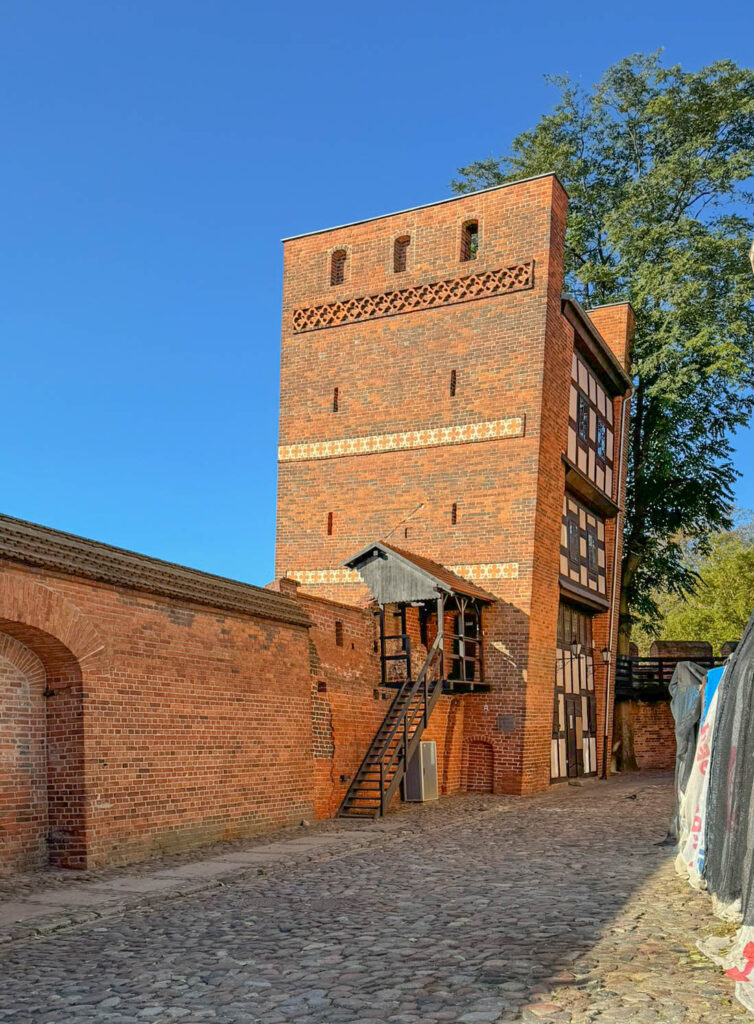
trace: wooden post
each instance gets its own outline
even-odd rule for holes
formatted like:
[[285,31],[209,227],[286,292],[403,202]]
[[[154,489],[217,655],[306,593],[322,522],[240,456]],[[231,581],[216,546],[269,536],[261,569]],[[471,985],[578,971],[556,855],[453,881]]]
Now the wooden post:
[[410,681],[412,677],[411,672],[410,644],[407,636],[406,613],[406,605],[401,603],[400,608],[402,643],[402,648],[406,656],[406,679]]
[[466,627],[465,612],[467,602],[465,598],[457,597],[457,605],[459,609],[458,642],[458,653],[460,658],[461,672],[461,681],[465,683],[467,681],[466,662],[465,627]]
[[478,642],[479,684],[484,683],[484,657],[483,634],[482,624],[483,622],[483,606],[481,602],[477,601]]
[[380,644],[381,676],[382,684],[385,685],[387,681],[386,672],[385,624],[385,619],[384,606],[380,604],[379,609]]
[[442,683],[445,679],[444,637],[444,603],[445,599],[444,594],[440,593],[437,599],[437,629],[439,638],[440,662],[440,680]]

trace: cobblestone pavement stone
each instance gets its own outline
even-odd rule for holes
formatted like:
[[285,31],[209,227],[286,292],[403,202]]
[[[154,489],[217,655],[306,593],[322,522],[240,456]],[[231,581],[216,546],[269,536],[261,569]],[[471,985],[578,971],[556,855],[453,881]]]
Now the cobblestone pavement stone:
[[[0,1020],[21,1024],[141,1024],[145,1022],[301,1024],[489,1024],[500,1021],[619,1024],[721,1024],[748,1019],[723,973],[695,950],[696,939],[727,928],[712,917],[706,897],[688,888],[672,871],[672,851],[659,845],[669,818],[671,787],[668,778],[630,777],[557,789],[526,802],[494,797],[446,800],[433,807],[391,815],[384,824],[348,834],[345,847],[332,837],[334,853],[301,860],[301,850],[323,850],[325,845],[286,838],[291,855],[263,868],[248,862],[193,891],[141,893],[135,906],[112,905],[98,919],[50,934],[21,937],[0,947]],[[166,868],[152,864],[135,872],[102,873],[85,883],[94,894],[136,878],[147,884]],[[342,826],[330,824],[306,838],[342,836]],[[24,896],[34,900],[34,881],[25,880]]]

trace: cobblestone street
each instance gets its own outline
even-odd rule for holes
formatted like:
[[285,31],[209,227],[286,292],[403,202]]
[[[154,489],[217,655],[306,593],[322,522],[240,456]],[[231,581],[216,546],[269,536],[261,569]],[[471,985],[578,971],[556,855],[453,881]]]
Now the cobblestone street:
[[[321,837],[322,856],[287,859],[267,868],[239,862],[200,889],[147,898],[134,907],[113,904],[94,920],[43,935],[18,935],[0,947],[0,1020],[63,1024],[162,1021],[353,1024],[522,1021],[723,1024],[748,1018],[733,998],[733,987],[720,970],[695,951],[696,939],[726,929],[710,915],[708,900],[675,878],[670,849],[655,845],[665,834],[672,797],[669,779],[650,775],[567,787],[524,802],[505,798],[458,798],[392,815],[383,827],[349,828],[356,845],[338,849],[339,822],[314,827],[305,834]],[[123,883],[123,872],[79,883],[109,899]],[[160,865],[137,869],[145,892]]]

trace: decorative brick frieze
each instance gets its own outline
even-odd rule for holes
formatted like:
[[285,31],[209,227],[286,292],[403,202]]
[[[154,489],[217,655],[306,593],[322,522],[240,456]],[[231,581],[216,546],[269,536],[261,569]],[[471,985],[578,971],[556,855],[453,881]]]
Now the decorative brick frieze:
[[294,444],[279,446],[278,456],[279,462],[290,462],[332,458],[460,444],[523,436],[525,423],[523,415],[497,420],[364,436]]
[[448,279],[398,290],[315,306],[295,309],[293,313],[293,330],[297,333],[342,325],[486,298],[532,288],[534,284],[534,259],[505,267],[467,276]]
[[[289,570],[286,575],[305,586],[357,584],[363,582],[357,571],[344,568],[335,569]],[[468,580],[475,581],[515,579],[519,576],[519,563],[485,563],[448,566],[451,571]]]
[[516,579],[519,575],[519,563],[509,562],[507,563],[489,563],[458,565],[454,565],[447,567],[453,572],[469,580],[478,581],[508,579]]

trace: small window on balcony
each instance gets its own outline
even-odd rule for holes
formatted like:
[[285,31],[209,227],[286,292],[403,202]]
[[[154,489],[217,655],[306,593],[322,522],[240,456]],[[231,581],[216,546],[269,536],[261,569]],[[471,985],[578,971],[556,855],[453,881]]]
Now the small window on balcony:
[[463,225],[462,231],[461,248],[461,252],[460,257],[461,261],[471,261],[477,259],[479,234],[477,221],[469,221]]
[[331,257],[330,280],[331,286],[342,284],[345,278],[345,271],[347,255],[346,250],[341,249],[333,252]]
[[407,260],[408,250],[410,243],[410,236],[406,235],[396,239],[394,243],[394,272],[399,273],[406,271],[407,267]]
[[579,437],[583,442],[588,442],[589,430],[589,405],[585,397],[580,392],[578,396],[577,413],[577,428]]

